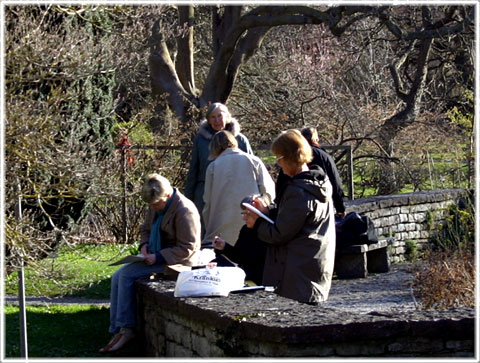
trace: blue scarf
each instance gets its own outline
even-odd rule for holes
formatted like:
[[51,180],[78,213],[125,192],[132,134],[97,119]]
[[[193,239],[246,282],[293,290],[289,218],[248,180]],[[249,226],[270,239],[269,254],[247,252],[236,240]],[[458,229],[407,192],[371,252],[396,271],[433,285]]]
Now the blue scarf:
[[148,244],[148,248],[151,253],[158,253],[161,249],[161,226],[163,218],[166,212],[171,204],[173,200],[173,196],[175,195],[175,189],[173,193],[168,200],[164,209],[160,211],[157,211],[155,219],[152,225]]

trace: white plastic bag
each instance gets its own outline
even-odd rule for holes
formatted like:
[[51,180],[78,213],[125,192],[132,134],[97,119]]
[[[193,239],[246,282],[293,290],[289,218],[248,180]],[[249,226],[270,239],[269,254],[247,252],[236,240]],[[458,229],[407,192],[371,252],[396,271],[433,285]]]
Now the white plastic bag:
[[177,297],[189,297],[212,296],[228,296],[229,291],[241,289],[244,285],[245,277],[245,273],[240,267],[218,267],[209,267],[187,271],[183,271],[178,275],[175,287],[174,296]]

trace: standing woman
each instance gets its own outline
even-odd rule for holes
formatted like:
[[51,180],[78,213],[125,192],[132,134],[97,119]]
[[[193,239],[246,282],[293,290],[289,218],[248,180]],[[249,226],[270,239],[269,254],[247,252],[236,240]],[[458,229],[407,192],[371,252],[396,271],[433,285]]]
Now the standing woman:
[[244,222],[238,207],[240,203],[246,196],[254,194],[263,196],[269,202],[273,201],[275,194],[275,184],[264,164],[258,157],[244,152],[238,148],[237,140],[232,133],[224,130],[216,133],[210,143],[210,157],[215,160],[207,166],[205,182],[203,218],[205,225],[205,235],[202,241],[202,247],[213,247],[213,241],[217,235],[232,245],[236,242]]
[[273,219],[275,223],[271,224],[250,211],[246,220],[247,227],[255,229],[258,238],[268,244],[263,280],[263,285],[274,286],[279,295],[305,303],[314,304],[327,300],[333,273],[335,249],[335,236],[334,209],[331,198],[332,187],[323,169],[311,170],[307,165],[312,159],[312,148],[298,130],[289,130],[280,134],[273,142],[272,149],[277,158],[277,162],[288,178],[279,191],[278,206],[269,208],[259,198],[254,201],[255,206]]
[[192,155],[189,170],[186,181],[185,190],[185,195],[196,204],[199,213],[202,213],[204,204],[203,197],[206,169],[211,160],[209,160],[209,145],[212,138],[216,132],[224,130],[231,132],[237,140],[238,148],[248,154],[253,154],[249,141],[244,135],[240,133],[240,126],[238,121],[232,117],[227,107],[221,103],[213,103],[207,108],[206,117],[199,125],[199,131],[194,139]]

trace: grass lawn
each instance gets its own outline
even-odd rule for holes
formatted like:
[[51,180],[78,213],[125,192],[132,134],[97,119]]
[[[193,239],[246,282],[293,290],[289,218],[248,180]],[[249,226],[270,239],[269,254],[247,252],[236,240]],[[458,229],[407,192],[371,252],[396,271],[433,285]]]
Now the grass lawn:
[[[120,266],[108,266],[108,264],[130,253],[131,245],[124,245],[106,244],[102,245],[78,244],[74,246],[64,246],[52,257],[46,258],[39,262],[38,270],[27,266],[25,270],[25,284],[26,294],[30,296],[47,296],[51,297],[66,296],[76,296],[90,298],[108,299],[110,291],[110,277]],[[13,273],[5,278],[5,294],[18,294],[18,273]]]
[[[138,344],[130,344],[120,351],[112,354],[104,355],[98,352],[99,348],[107,344],[111,336],[108,332],[109,316],[109,308],[89,305],[52,305],[48,306],[27,306],[27,324],[28,352],[29,358],[37,358],[62,357],[66,358],[85,357],[130,357],[141,356],[141,350],[137,352]],[[4,306],[5,320],[5,358],[20,358],[19,309],[15,306]]]
[[[99,348],[107,344],[112,336],[108,333],[109,319],[109,308],[104,306],[86,305],[52,305],[46,306],[27,306],[28,353],[30,358],[61,357],[138,357],[143,353],[137,349],[141,346],[134,341],[119,352],[106,355],[98,353]],[[131,245],[92,245],[80,244],[75,246],[61,248],[56,257],[43,259],[39,264],[40,273],[28,266],[25,269],[26,294],[40,296],[72,296],[102,299],[108,299],[110,291],[110,277],[120,266],[108,266],[109,263],[130,253]],[[20,358],[19,307],[11,305],[4,305],[5,358]],[[14,273],[5,278],[5,294],[18,294],[18,275]]]

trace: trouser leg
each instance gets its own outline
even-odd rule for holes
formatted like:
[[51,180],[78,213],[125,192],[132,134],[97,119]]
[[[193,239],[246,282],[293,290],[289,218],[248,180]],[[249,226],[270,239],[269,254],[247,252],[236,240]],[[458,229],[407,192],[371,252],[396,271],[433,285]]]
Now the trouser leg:
[[111,312],[110,333],[117,333],[121,327],[134,327],[136,324],[136,298],[134,288],[134,283],[137,278],[148,276],[153,273],[163,272],[165,268],[165,265],[154,265],[150,266],[142,262],[136,262],[134,263],[126,264],[116,272],[112,278]]

